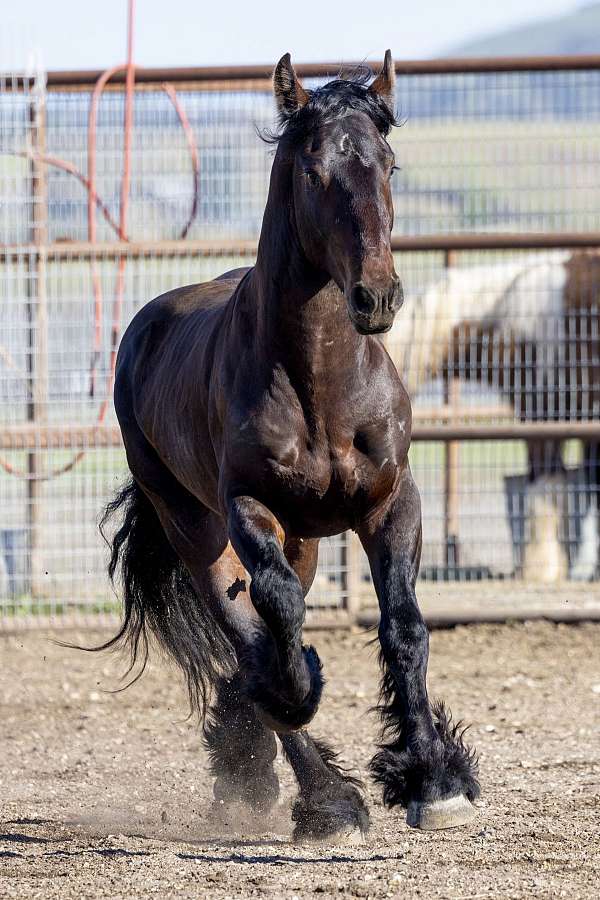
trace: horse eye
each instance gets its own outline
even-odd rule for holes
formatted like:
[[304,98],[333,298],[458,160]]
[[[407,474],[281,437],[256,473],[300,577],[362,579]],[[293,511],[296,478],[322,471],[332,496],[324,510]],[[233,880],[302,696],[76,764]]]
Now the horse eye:
[[317,172],[313,170],[308,170],[305,175],[309,183],[313,188],[317,188],[321,186],[321,180]]
[[390,174],[390,178],[392,177],[395,172],[400,171],[400,167],[394,165],[391,167]]

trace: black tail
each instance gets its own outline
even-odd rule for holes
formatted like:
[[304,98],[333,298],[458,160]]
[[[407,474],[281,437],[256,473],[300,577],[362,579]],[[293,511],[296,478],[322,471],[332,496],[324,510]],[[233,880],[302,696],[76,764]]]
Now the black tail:
[[[108,571],[112,582],[119,569],[123,592],[124,620],[117,635],[95,650],[101,650],[121,645],[129,647],[131,661],[127,674],[131,673],[141,657],[140,668],[130,684],[137,680],[144,671],[148,657],[150,633],[175,661],[185,674],[192,711],[204,715],[212,686],[221,675],[233,672],[236,664],[233,647],[217,622],[207,602],[203,602],[194,589],[189,573],[167,539],[152,503],[133,479],[132,479],[107,506],[100,524],[101,533],[112,549]],[[111,542],[105,535],[105,527],[116,513],[122,513],[122,522]]]

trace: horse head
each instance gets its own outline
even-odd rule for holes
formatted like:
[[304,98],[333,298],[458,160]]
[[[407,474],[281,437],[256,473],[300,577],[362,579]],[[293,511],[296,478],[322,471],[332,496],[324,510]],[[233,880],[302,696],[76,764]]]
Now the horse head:
[[273,84],[281,123],[280,152],[292,167],[294,225],[298,241],[308,262],[333,280],[345,297],[350,318],[357,331],[363,335],[389,331],[403,298],[400,281],[395,271],[390,239],[393,222],[393,207],[390,181],[395,169],[394,155],[385,137],[395,123],[393,109],[395,74],[389,49],[380,74],[369,84],[370,78],[360,74],[349,80],[338,79],[314,90],[305,90],[292,67],[289,54],[282,57],[275,70]]

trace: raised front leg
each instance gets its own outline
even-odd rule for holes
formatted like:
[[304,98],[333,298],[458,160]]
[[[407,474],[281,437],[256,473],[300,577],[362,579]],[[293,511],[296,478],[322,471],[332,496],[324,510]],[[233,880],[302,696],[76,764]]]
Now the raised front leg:
[[419,495],[407,463],[392,501],[359,529],[359,535],[368,556],[381,611],[379,634],[383,672],[380,707],[384,728],[384,740],[371,763],[371,772],[375,780],[383,786],[383,800],[388,807],[400,805],[407,809],[407,824],[426,829],[446,828],[464,824],[475,814],[471,803],[479,794],[476,755],[463,743],[461,725],[453,725],[450,714],[441,702],[430,706],[426,684],[429,640],[427,627],[419,610],[415,592],[421,549],[421,519]]
[[233,498],[228,507],[229,538],[239,558],[251,577],[250,598],[266,627],[252,644],[248,657],[239,661],[246,677],[245,692],[254,702],[263,722],[278,732],[296,730],[308,723],[316,713],[322,692],[321,664],[314,648],[302,646],[302,627],[305,615],[304,591],[298,576],[286,558],[283,546],[283,530],[273,514],[261,503],[247,496]]

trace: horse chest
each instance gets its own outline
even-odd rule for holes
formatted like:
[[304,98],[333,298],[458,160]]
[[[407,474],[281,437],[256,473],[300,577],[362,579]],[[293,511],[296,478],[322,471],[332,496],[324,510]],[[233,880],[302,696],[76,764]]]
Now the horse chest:
[[329,457],[326,453],[303,449],[293,455],[267,458],[266,463],[274,487],[283,493],[305,499],[321,500],[336,486],[348,490],[357,482],[356,474],[350,460],[337,457]]
[[395,480],[397,468],[395,453],[371,457],[355,447],[351,440],[338,446],[326,445],[317,449],[299,449],[287,458],[267,458],[265,477],[262,487],[268,494],[273,510],[292,532],[301,536],[322,536],[335,533],[355,525],[367,511],[392,489]]
[[234,423],[236,439],[231,443],[227,481],[233,480],[237,486],[259,499],[286,525],[286,529],[300,536],[315,536],[338,533],[354,525],[388,495],[395,485],[398,469],[405,457],[410,437],[410,429],[405,415],[398,419],[395,409],[385,408],[375,417],[371,407],[357,401],[350,409],[344,404],[344,416],[307,413],[293,398],[285,395],[286,403],[279,397],[259,407],[254,414]]

